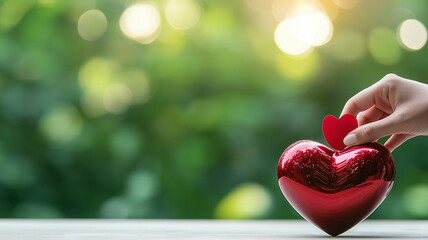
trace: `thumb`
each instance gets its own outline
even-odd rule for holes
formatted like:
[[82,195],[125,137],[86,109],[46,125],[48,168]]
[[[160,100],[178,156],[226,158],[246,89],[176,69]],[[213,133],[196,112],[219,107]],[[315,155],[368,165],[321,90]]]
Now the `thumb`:
[[386,117],[380,120],[363,125],[357,128],[347,135],[343,140],[344,144],[348,146],[352,146],[371,142],[376,140],[382,137],[395,133],[395,125],[391,116]]

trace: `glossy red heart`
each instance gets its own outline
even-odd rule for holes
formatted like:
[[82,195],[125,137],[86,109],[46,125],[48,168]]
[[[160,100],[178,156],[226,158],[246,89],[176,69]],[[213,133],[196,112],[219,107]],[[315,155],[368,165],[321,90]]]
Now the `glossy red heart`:
[[277,170],[278,181],[283,194],[289,202],[300,215],[329,234],[335,236],[346,231],[370,215],[382,202],[391,190],[395,177],[395,164],[390,152],[382,145],[378,143],[372,143],[348,148],[343,151],[335,151],[320,143],[312,141],[299,141],[288,147],[280,157]]
[[346,136],[349,133],[353,130],[359,126],[357,120],[354,115],[349,114],[345,114],[339,119],[331,115],[326,116],[323,121],[322,128],[324,137],[328,143],[331,147],[337,150],[342,150],[347,146],[343,142],[343,140]]

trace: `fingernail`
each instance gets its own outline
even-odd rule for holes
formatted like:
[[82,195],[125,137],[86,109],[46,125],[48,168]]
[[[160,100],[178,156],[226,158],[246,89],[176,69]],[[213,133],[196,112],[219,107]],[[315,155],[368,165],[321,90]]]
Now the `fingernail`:
[[343,143],[348,146],[351,146],[356,144],[357,143],[357,139],[355,134],[352,134],[348,135],[344,138]]

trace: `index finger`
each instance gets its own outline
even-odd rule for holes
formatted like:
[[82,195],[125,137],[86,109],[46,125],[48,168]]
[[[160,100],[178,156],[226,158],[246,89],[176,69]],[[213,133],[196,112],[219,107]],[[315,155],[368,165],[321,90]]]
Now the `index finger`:
[[342,116],[346,114],[350,114],[354,115],[354,116],[360,112],[364,111],[375,105],[375,97],[376,93],[377,85],[375,84],[363,90],[352,97],[347,101],[344,107],[340,116]]

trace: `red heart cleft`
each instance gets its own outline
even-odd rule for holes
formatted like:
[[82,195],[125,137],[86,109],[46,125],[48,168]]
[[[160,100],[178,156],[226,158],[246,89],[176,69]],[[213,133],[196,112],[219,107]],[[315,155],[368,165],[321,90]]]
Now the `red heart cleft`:
[[350,132],[358,127],[357,119],[352,114],[346,114],[338,119],[331,115],[326,116],[323,121],[322,128],[324,137],[328,143],[331,147],[337,150],[342,150],[347,147],[343,142],[343,140],[346,136]]
[[285,197],[299,214],[329,234],[335,236],[346,231],[370,215],[382,202],[391,190],[395,177],[395,164],[389,151],[379,143],[372,143],[348,148],[343,151],[335,151],[320,143],[312,141],[299,141],[288,147],[281,156],[278,165],[277,174],[280,187]]

